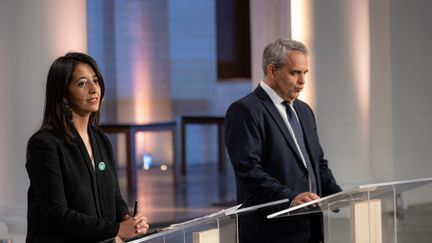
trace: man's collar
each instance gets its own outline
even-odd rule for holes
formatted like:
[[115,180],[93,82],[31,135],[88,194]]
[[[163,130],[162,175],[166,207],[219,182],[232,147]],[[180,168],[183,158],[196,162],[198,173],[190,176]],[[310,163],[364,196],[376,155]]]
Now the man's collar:
[[[269,96],[271,100],[272,100],[274,104],[280,104],[285,101],[284,99],[277,94],[275,90],[270,87],[264,80],[261,80],[260,84],[259,84]],[[292,105],[294,101],[287,101],[288,103]]]

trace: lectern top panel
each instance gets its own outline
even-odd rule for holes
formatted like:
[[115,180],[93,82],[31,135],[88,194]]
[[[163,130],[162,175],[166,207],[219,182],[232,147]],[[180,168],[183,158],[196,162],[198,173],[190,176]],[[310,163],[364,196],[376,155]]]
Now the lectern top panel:
[[263,209],[275,206],[279,206],[289,202],[289,199],[283,199],[279,200],[266,203],[248,207],[242,208],[237,208],[236,210],[232,210],[227,212],[226,213],[227,216],[236,214],[239,215],[247,213],[252,212]]
[[314,213],[332,210],[337,210],[349,206],[350,203],[375,199],[379,199],[391,196],[423,186],[432,183],[432,177],[426,178],[412,180],[398,181],[382,183],[362,185],[355,187],[306,203],[293,207],[288,208],[278,212],[268,215],[267,218],[274,218],[294,215]]

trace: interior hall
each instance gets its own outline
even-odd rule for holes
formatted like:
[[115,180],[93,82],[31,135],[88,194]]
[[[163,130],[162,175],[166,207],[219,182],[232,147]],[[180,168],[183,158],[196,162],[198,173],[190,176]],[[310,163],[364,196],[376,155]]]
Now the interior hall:
[[[25,168],[27,140],[42,124],[47,73],[52,62],[58,57],[72,51],[87,53],[97,61],[105,81],[105,96],[102,104],[100,125],[113,144],[121,192],[132,210],[135,201],[153,229],[203,216],[236,205],[236,178],[224,145],[224,115],[230,104],[254,90],[263,78],[261,63],[262,51],[268,43],[278,38],[301,40],[309,49],[310,55],[306,86],[300,97],[310,105],[316,116],[320,141],[335,177],[343,189],[369,184],[431,177],[432,173],[432,105],[432,84],[429,71],[432,66],[432,33],[429,25],[432,21],[432,0],[326,0],[62,0],[0,0],[0,239],[11,239],[15,243],[25,242],[27,227],[27,192],[30,182]],[[432,235],[432,189],[430,185],[398,195],[396,207],[400,210],[398,242],[430,242]],[[337,225],[345,232],[346,222],[341,216]]]

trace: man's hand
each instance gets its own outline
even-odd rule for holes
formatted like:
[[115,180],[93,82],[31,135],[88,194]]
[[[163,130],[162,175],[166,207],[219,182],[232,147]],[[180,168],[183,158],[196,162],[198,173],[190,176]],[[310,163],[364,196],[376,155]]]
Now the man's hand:
[[318,195],[312,192],[305,192],[298,194],[293,200],[291,204],[292,207],[295,206],[312,201],[320,198]]

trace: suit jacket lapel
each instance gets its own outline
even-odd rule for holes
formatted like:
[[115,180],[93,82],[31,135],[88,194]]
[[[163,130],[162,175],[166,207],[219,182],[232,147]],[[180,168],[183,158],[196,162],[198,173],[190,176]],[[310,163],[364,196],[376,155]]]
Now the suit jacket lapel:
[[263,90],[261,86],[258,86],[255,90],[256,95],[261,99],[261,102],[270,114],[273,119],[277,125],[277,126],[281,131],[282,134],[289,145],[301,162],[301,157],[293,139],[290,134],[286,124],[285,123],[282,117],[271,99],[267,94],[264,89]]
[[[83,159],[85,163],[89,173],[91,177],[92,185],[92,190],[94,198],[95,206],[99,217],[101,217],[101,213],[99,201],[99,197],[97,180],[95,172],[95,169],[97,169],[96,161],[97,161],[95,157],[95,168],[94,168],[86,148],[83,141],[80,136],[76,130],[72,125],[71,127],[72,132],[74,135],[76,144],[81,153]],[[94,151],[94,147],[91,136],[90,139],[92,144],[92,148]]]
[[89,134],[92,146],[95,164],[95,175],[97,194],[96,203],[101,217],[103,218],[103,209],[107,207],[103,205],[107,204],[107,201],[100,198],[104,198],[105,190],[103,180],[104,179],[103,174],[99,168],[99,163],[103,162],[105,163],[108,161],[104,161],[102,157],[102,154],[100,150],[99,143],[100,142],[92,126],[89,126]]

